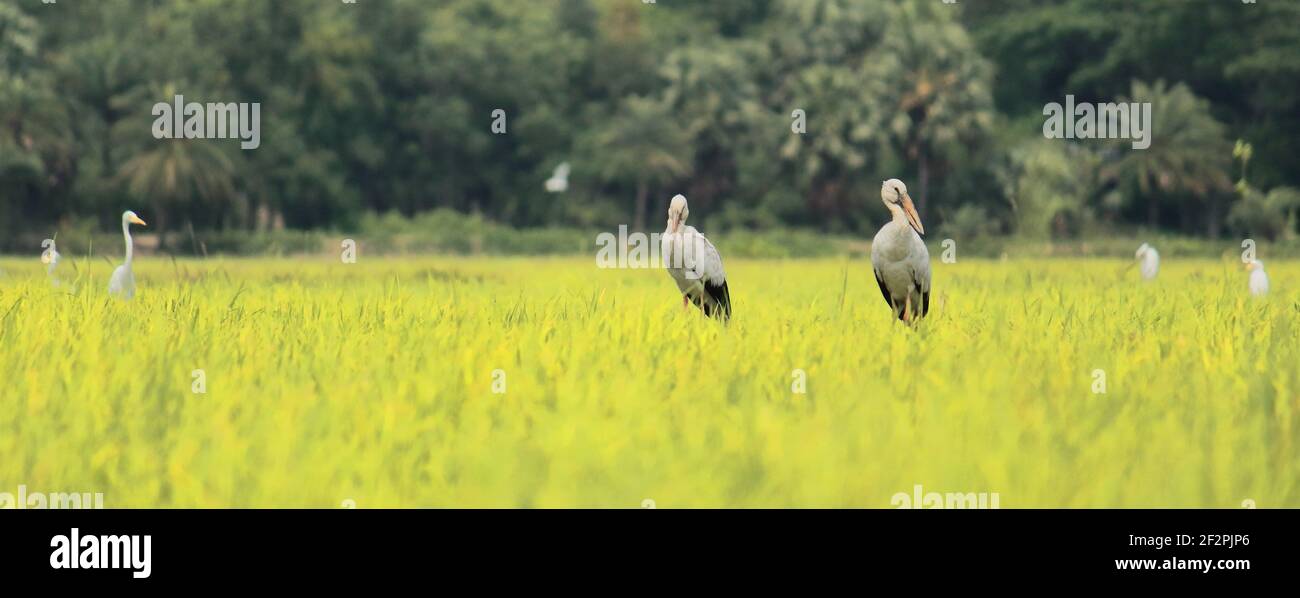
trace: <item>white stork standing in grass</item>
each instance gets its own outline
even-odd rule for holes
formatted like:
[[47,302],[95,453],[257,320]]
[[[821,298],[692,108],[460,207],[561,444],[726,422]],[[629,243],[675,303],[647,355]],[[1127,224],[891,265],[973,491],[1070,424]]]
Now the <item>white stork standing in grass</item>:
[[1254,296],[1261,296],[1266,294],[1269,290],[1269,280],[1267,275],[1264,270],[1264,265],[1261,261],[1252,259],[1245,267],[1250,273],[1248,283],[1250,293]]
[[896,178],[882,182],[881,199],[892,215],[892,220],[883,226],[873,239],[871,250],[871,260],[876,280],[885,299],[900,320],[909,322],[928,313],[931,284],[931,274],[928,250],[920,236],[924,229],[904,183]]
[[1142,279],[1149,281],[1155,279],[1159,268],[1159,255],[1155,248],[1144,242],[1138,249],[1135,254],[1135,258],[1137,261]]
[[732,309],[726,277],[721,258],[715,247],[693,227],[685,225],[689,212],[686,198],[679,194],[672,198],[669,209],[667,227],[661,241],[661,254],[665,267],[683,295],[683,307],[692,302],[703,311],[706,316],[730,319]]

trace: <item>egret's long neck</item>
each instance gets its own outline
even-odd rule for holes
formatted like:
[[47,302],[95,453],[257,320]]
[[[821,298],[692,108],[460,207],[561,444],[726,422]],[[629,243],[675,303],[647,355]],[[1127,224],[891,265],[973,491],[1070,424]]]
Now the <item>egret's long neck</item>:
[[124,219],[122,226],[125,244],[125,264],[132,264],[133,254],[133,243],[132,238],[129,232],[129,222]]

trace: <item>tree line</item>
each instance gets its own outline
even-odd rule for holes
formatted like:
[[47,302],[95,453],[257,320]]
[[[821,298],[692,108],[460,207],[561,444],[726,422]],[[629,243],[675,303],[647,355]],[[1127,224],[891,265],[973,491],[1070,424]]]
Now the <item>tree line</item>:
[[[353,4],[312,0],[113,0],[47,3],[28,0],[0,4],[0,234],[83,224],[109,229],[127,206],[149,214],[154,230],[220,231],[337,228],[370,213],[416,214],[444,207],[516,227],[657,228],[669,196],[687,194],[695,214],[714,228],[759,230],[793,227],[844,234],[868,233],[880,224],[879,181],[896,176],[908,182],[925,220],[948,234],[1060,238],[1134,227],[1216,237],[1236,232],[1274,238],[1296,235],[1300,151],[1300,3],[1161,0],[966,0],[953,4],[916,0],[715,0],[705,3],[627,0],[364,0]],[[1153,119],[1150,148],[1134,150],[1127,140],[1060,140],[1043,136],[1044,107],[1069,95],[1083,102],[1151,102]],[[151,108],[178,95],[200,102],[261,103],[260,145],[251,151],[230,140],[156,139]],[[562,163],[572,165],[565,191],[548,193],[543,184]],[[495,110],[504,115],[504,133],[493,130]]]

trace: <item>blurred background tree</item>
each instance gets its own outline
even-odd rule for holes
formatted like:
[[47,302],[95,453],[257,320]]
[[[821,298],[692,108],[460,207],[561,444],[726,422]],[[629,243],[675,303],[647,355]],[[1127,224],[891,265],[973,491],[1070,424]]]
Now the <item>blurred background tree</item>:
[[957,21],[955,12],[937,3],[905,3],[890,6],[886,30],[866,69],[865,77],[869,86],[871,99],[878,107],[872,127],[882,131],[907,163],[914,166],[916,206],[922,217],[926,216],[931,178],[947,175],[947,162],[966,157],[982,143],[993,122],[992,85],[992,67],[977,51],[965,30]]
[[1128,140],[1114,140],[1116,159],[1102,169],[1103,175],[1115,182],[1127,197],[1145,198],[1148,228],[1155,230],[1161,225],[1161,203],[1172,204],[1182,217],[1182,231],[1189,232],[1192,215],[1201,214],[1211,235],[1217,236],[1219,217],[1216,198],[1230,191],[1231,148],[1223,127],[1210,113],[1208,102],[1195,96],[1186,85],[1180,84],[1171,87],[1161,80],[1151,84],[1134,80],[1130,93],[1121,97],[1120,102],[1151,103],[1150,147],[1135,151]]
[[654,191],[662,194],[667,183],[683,178],[691,169],[691,132],[686,123],[681,122],[667,106],[651,98],[629,96],[611,118],[615,126],[599,129],[579,154],[602,179],[616,183],[623,183],[635,189],[633,203],[628,211],[631,215],[632,230],[645,231],[650,193]]
[[[653,229],[672,194],[687,193],[705,226],[732,232],[791,229],[869,236],[886,216],[879,204],[879,181],[896,176],[908,182],[930,227],[955,234],[1066,237],[1137,230],[1218,237],[1225,228],[1284,239],[1296,234],[1294,190],[1300,186],[1300,3],[1191,0],[967,0],[954,4],[923,0],[719,0],[697,3],[608,0],[370,0],[353,4],[312,0],[111,0],[54,3],[22,0],[0,4],[0,251],[30,251],[54,228],[113,230],[123,209],[138,208],[175,252],[196,247],[169,235],[252,237],[276,229],[335,231],[402,218],[439,223],[456,213],[517,229],[568,227],[611,230],[622,222]],[[1068,94],[1080,102],[1152,101],[1156,130],[1148,151],[1102,141],[1042,139],[1043,106]],[[149,135],[152,106],[172,92],[197,102],[259,102],[262,106],[262,147],[244,152],[234,140],[156,140]],[[1248,188],[1233,192],[1232,139],[1254,147]],[[542,183],[565,161],[574,167],[565,193],[545,193]],[[506,112],[508,132],[493,135],[491,113]],[[806,131],[791,130],[795,110],[802,111]]]

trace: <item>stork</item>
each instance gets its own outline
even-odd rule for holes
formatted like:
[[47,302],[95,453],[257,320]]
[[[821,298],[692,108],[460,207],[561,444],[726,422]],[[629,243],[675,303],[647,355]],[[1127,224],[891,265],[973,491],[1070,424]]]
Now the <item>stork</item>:
[[669,209],[667,227],[661,239],[661,254],[665,268],[676,283],[683,296],[683,308],[691,302],[701,309],[706,316],[729,320],[732,308],[728,285],[720,256],[713,244],[693,227],[685,225],[689,212],[687,201],[683,195],[679,194],[672,198]]
[[892,215],[892,220],[883,226],[873,239],[871,250],[871,260],[876,280],[886,301],[899,319],[905,322],[912,322],[928,313],[931,284],[931,274],[928,250],[921,238],[924,228],[903,182],[896,178],[882,182],[881,199]]

